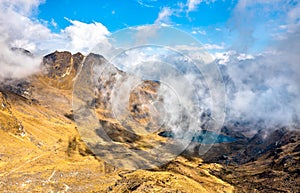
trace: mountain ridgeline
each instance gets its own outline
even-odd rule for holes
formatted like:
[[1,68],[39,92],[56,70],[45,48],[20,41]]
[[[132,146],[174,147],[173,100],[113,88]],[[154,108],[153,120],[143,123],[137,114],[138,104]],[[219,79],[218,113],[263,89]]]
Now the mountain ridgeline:
[[[16,80],[4,80],[0,84],[0,192],[43,192],[47,191],[60,192],[226,192],[300,192],[300,134],[298,130],[282,127],[271,130],[262,128],[259,132],[251,136],[247,135],[242,125],[233,124],[224,126],[221,130],[222,137],[227,137],[232,140],[218,140],[204,156],[198,157],[197,152],[202,145],[200,140],[193,140],[188,148],[175,159],[160,166],[149,170],[124,170],[104,161],[101,156],[91,150],[81,138],[75,121],[77,117],[72,108],[72,99],[74,84],[83,62],[89,58],[101,61],[107,62],[102,56],[94,54],[85,56],[80,53],[56,52],[44,56],[41,66],[41,71],[28,77]],[[166,140],[173,140],[168,136],[161,135],[167,130],[162,126],[153,133],[149,128],[159,126],[158,114],[153,113],[150,108],[144,108],[155,99],[164,102],[168,98],[158,98],[157,91],[160,86],[160,82],[150,81],[144,81],[131,91],[127,109],[129,113],[121,119],[117,119],[112,111],[112,90],[117,78],[122,79],[131,76],[111,65],[112,70],[97,79],[95,83],[96,87],[93,91],[93,99],[90,104],[94,109],[97,119],[111,140],[121,144],[130,149],[137,149],[145,151],[166,143]],[[149,134],[142,134],[135,131],[142,131]]]

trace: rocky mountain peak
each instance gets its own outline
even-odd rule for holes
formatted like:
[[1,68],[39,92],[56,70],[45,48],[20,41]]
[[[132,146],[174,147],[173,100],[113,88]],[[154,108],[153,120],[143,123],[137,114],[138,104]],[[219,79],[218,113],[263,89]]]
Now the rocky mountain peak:
[[11,50],[17,53],[23,54],[28,56],[33,57],[34,56],[30,51],[23,48],[16,47],[12,47]]
[[73,84],[73,80],[77,73],[79,67],[84,57],[81,53],[77,53],[72,55],[70,52],[64,51],[63,52],[55,51],[56,52],[46,55],[43,59],[43,61],[44,73],[47,74],[47,82],[52,86],[62,89],[71,89]]

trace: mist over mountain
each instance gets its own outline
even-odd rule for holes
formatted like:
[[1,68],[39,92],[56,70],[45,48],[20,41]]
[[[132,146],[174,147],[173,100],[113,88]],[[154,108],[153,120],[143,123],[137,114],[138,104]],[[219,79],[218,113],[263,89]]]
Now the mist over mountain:
[[[292,127],[299,123],[299,75],[299,53],[299,30],[297,21],[298,17],[299,4],[290,2],[278,1],[273,5],[269,2],[258,2],[254,3],[241,1],[234,7],[232,16],[228,22],[233,31],[238,33],[236,41],[229,49],[215,54],[216,61],[219,65],[227,91],[226,98],[226,122],[258,123],[264,127],[282,126],[287,125]],[[81,52],[86,55],[101,41],[105,49],[112,49],[107,37],[112,33],[101,23],[94,22],[89,24],[66,18],[70,25],[57,33],[52,32],[47,26],[40,21],[31,19],[43,1],[22,1],[3,1],[0,5],[0,18],[2,22],[0,27],[1,35],[1,66],[0,79],[14,79],[23,78],[38,72],[43,56],[55,50],[68,50],[74,53]],[[261,18],[270,18],[272,13],[279,12],[278,21],[285,24],[277,27],[286,32],[281,34],[275,34],[264,26],[260,26],[274,37],[262,52],[257,54],[247,54],[250,48],[257,43],[259,39],[255,33],[256,19],[260,17],[255,13],[261,11]],[[184,12],[189,14],[196,10],[202,1],[190,1],[182,5],[181,9],[175,10],[168,8],[163,9],[156,20],[158,24],[162,22],[168,22],[173,14],[180,15]],[[137,41],[141,42],[155,34],[155,30],[147,30],[144,26],[136,29],[140,31]],[[34,57],[28,57],[21,52],[15,52],[10,48],[23,48],[33,53]],[[149,6],[158,2],[141,2],[140,5]],[[185,45],[186,49],[196,49]],[[105,56],[105,50],[103,49],[101,54]],[[261,4],[261,7],[256,7],[256,3]]]
[[[185,152],[173,161],[160,167],[157,171],[131,172],[124,174],[113,167],[102,161],[108,155],[95,155],[81,139],[75,122],[76,118],[71,103],[74,80],[86,56],[79,53],[75,54],[68,52],[55,52],[44,56],[40,72],[24,78],[1,83],[2,103],[0,125],[4,142],[10,141],[9,146],[2,150],[1,159],[4,165],[1,169],[4,173],[0,177],[6,184],[21,183],[26,183],[26,186],[9,186],[16,190],[26,190],[31,191],[40,186],[36,171],[41,171],[52,180],[66,184],[76,192],[81,189],[90,190],[85,184],[78,184],[78,175],[93,177],[88,183],[96,183],[101,182],[102,187],[94,186],[95,190],[101,190],[114,193],[118,188],[131,188],[135,183],[139,184],[138,191],[151,191],[153,187],[146,186],[149,180],[154,183],[153,179],[159,171],[161,181],[166,182],[171,179],[171,186],[157,185],[167,190],[181,189],[175,184],[193,184],[195,191],[200,191],[204,188],[217,193],[221,189],[241,191],[247,192],[254,188],[260,191],[275,191],[286,190],[295,191],[299,190],[297,183],[299,179],[299,135],[298,129],[292,131],[290,127],[273,126],[272,131],[259,122],[242,124],[237,121],[228,123],[222,128],[220,137],[230,137],[235,140],[225,142],[221,140],[212,146],[207,153],[199,157],[198,150],[210,144],[201,143],[201,139],[209,136],[204,134],[209,132],[204,130],[202,134],[195,137]],[[172,140],[171,136],[161,136],[156,132],[145,136],[133,131],[140,131],[144,127],[153,127],[160,122],[153,122],[154,116],[150,119],[149,115],[155,115],[151,110],[143,107],[149,101],[155,100],[159,86],[158,82],[146,81],[132,91],[130,98],[129,107],[132,119],[124,119],[121,123],[116,121],[110,110],[109,97],[117,76],[125,78],[127,73],[116,69],[105,77],[98,79],[98,88],[92,104],[101,125],[111,139],[132,149],[139,149],[146,150],[162,143],[167,139]],[[24,153],[32,151],[26,165],[19,163],[20,156],[26,158]],[[106,183],[100,179],[98,175],[99,171],[106,172],[105,179],[110,179],[112,183]],[[65,186],[53,186],[52,182],[47,182],[45,187],[57,190],[64,189]],[[22,144],[18,157],[13,156],[13,151]],[[96,59],[105,63],[105,59],[99,55],[91,55]],[[269,183],[273,180],[278,180],[286,183]],[[52,167],[57,168],[50,171],[42,167]],[[191,181],[183,180],[182,176],[188,176]],[[87,174],[87,163],[90,171],[95,171],[91,174]],[[255,130],[251,135],[247,135],[248,130]],[[11,189],[0,185],[0,189],[9,190]],[[35,164],[36,160],[40,162],[41,166]],[[218,183],[210,184],[218,178]],[[105,169],[99,170],[99,164]],[[51,157],[51,163],[46,162]],[[46,156],[39,158],[39,154]],[[72,167],[76,164],[76,171]],[[175,175],[174,179],[168,176]],[[27,180],[35,181],[33,184]],[[33,173],[28,177],[28,172]],[[18,169],[12,169],[17,165]],[[163,125],[160,131],[164,130]],[[59,177],[61,174],[66,177]],[[169,100],[165,98],[159,100]],[[205,173],[205,177],[200,176]],[[13,163],[10,167],[9,162]],[[143,180],[139,180],[143,176]]]
[[299,101],[299,59],[299,55],[296,50],[300,48],[299,39],[299,30],[288,35],[284,40],[279,41],[275,47],[271,50],[262,54],[252,55],[241,54],[237,52],[233,51],[226,52],[221,55],[217,56],[217,63],[219,63],[227,90],[227,121],[236,121],[261,125],[263,127],[286,126],[294,127],[299,125],[299,116],[300,112]]
[[300,192],[300,4],[299,0],[235,0],[184,0],[168,1],[146,0],[127,0],[126,4],[115,1],[100,1],[0,0],[0,192],[84,192],[125,193],[155,192],[159,193],[264,192]]
[[[253,134],[258,130],[266,128],[270,129],[282,126],[287,126],[291,128],[296,128],[299,123],[299,87],[297,83],[299,75],[297,67],[298,55],[295,50],[298,50],[299,44],[293,39],[298,37],[296,32],[278,44],[279,50],[258,55],[247,55],[232,51],[225,52],[216,56],[216,62],[220,69],[226,89],[226,116],[225,125],[237,123],[252,126]],[[35,57],[30,54],[25,50],[19,49],[10,49],[6,51],[10,54],[14,61],[8,61],[2,60],[2,83],[5,78],[6,81],[25,78],[42,70],[41,65],[42,60]],[[174,56],[174,58],[159,58],[162,60],[172,61],[175,57],[174,63],[180,68],[181,63],[187,63],[180,57]],[[116,61],[125,66],[125,70],[130,68],[130,61]],[[291,48],[287,50],[281,49],[282,46],[288,44]],[[44,57],[44,64],[48,62],[51,55]],[[74,56],[82,59],[83,55],[79,53]],[[139,58],[140,61],[149,60],[146,58]],[[75,68],[78,68],[80,61],[75,62],[77,63]],[[64,72],[66,67],[62,69],[62,76]],[[61,70],[58,66],[55,70]],[[77,73],[71,71],[67,73]],[[162,56],[157,55],[157,57],[166,57]]]

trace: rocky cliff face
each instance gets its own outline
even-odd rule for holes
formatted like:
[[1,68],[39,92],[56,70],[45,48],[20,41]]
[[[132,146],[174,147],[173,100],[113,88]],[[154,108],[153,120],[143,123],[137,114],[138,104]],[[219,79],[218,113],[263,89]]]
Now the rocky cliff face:
[[75,77],[79,67],[82,62],[84,57],[81,53],[77,53],[73,55],[69,52],[55,52],[45,56],[43,60],[43,65],[46,75],[47,73],[47,77],[46,81],[48,81],[49,85],[53,86],[60,89],[72,89],[74,76]]
[[[191,152],[185,152],[174,160],[156,169],[131,171],[121,170],[103,161],[100,156],[96,157],[81,139],[74,121],[74,113],[72,109],[72,95],[74,80],[84,59],[83,55],[79,53],[73,55],[68,52],[55,52],[44,57],[42,66],[44,71],[22,80],[1,83],[0,89],[0,192],[125,192],[252,192],[299,192],[300,144],[299,132],[283,128],[267,134],[263,132],[258,133],[252,137],[247,137],[233,129],[224,127],[221,133],[237,139],[233,142],[215,144],[208,153],[203,156],[204,161]],[[147,104],[154,100],[166,100],[157,97],[156,93],[160,83],[149,81],[145,81],[134,88],[130,94],[128,109],[131,119],[125,118],[121,125],[112,115],[110,103],[112,86],[117,78],[128,76],[124,72],[114,69],[111,73],[106,74],[109,78],[100,77],[97,81],[97,87],[94,91],[93,104],[98,120],[112,140],[125,144],[128,148],[137,149],[147,149],[164,142],[164,138],[155,133],[151,135],[139,135],[127,130],[145,128],[154,123],[151,117],[151,109],[147,108]],[[95,59],[106,61],[103,57],[94,54]],[[139,122],[135,129],[131,121]],[[200,145],[205,144],[194,144],[195,149]]]

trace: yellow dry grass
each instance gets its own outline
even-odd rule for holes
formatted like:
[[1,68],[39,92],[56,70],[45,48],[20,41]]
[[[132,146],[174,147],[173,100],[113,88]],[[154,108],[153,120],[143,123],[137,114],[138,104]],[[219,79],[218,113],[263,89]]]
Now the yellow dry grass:
[[[141,170],[133,171],[124,174],[124,171],[116,169],[88,152],[85,145],[80,139],[75,123],[63,115],[71,111],[71,90],[62,90],[51,87],[44,81],[38,81],[40,78],[34,83],[35,91],[33,95],[40,103],[34,103],[13,94],[8,95],[8,103],[11,104],[11,113],[4,110],[0,110],[0,123],[4,124],[18,120],[22,123],[26,133],[23,137],[7,130],[0,129],[0,192],[112,192],[193,192],[197,193],[206,192],[233,192],[234,187],[212,175],[209,171],[219,169],[220,166],[210,164],[202,165],[202,159],[194,159],[188,160],[182,157],[178,158],[169,164],[164,168],[154,171]],[[144,137],[134,145],[142,149],[151,146],[148,139]],[[163,142],[161,137],[150,136],[151,140]],[[115,120],[102,117],[102,118],[114,124]]]

